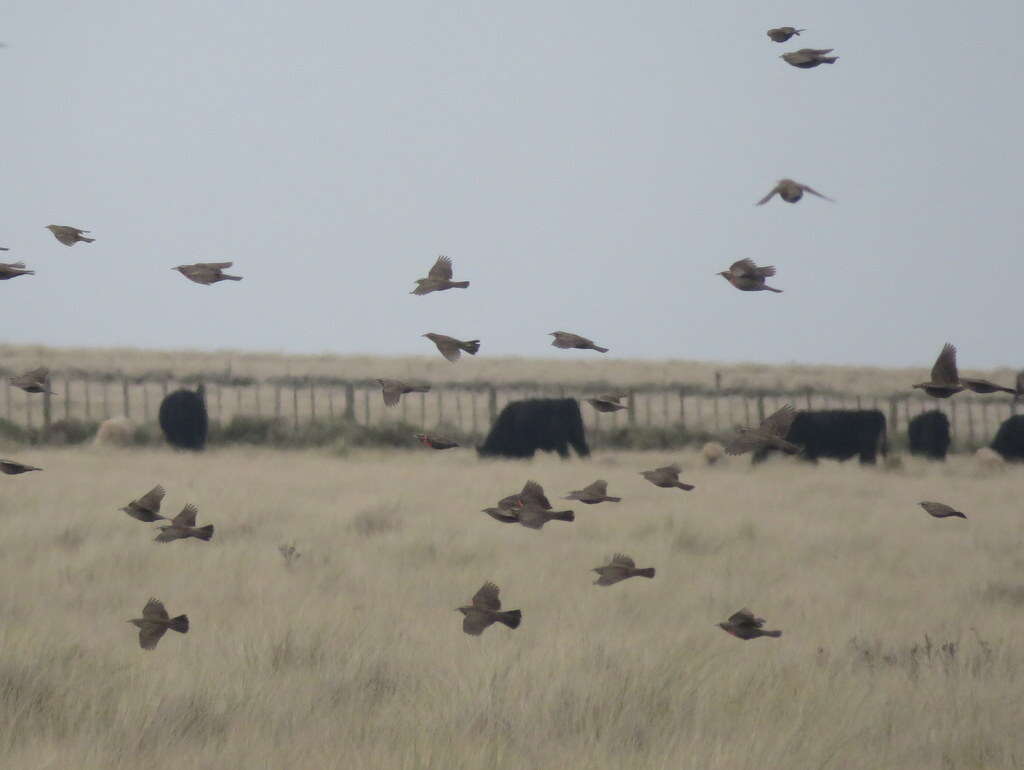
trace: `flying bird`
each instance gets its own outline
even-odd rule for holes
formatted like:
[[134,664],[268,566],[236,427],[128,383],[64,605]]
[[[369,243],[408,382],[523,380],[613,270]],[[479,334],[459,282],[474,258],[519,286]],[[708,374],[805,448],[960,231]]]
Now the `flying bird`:
[[139,628],[139,642],[142,649],[149,650],[154,649],[168,628],[183,634],[189,631],[189,621],[187,615],[180,615],[171,619],[161,601],[151,597],[142,612],[143,617],[127,621]]
[[629,578],[639,576],[653,579],[655,575],[655,568],[637,568],[633,559],[626,554],[616,553],[607,565],[598,567],[591,570],[599,574],[599,578],[595,581],[594,585],[608,586]]
[[1018,395],[1017,389],[1002,386],[985,379],[960,377],[959,382],[968,390],[980,394],[989,394],[999,392],[1004,392],[1013,395]]
[[51,225],[46,226],[52,233],[58,241],[67,246],[71,246],[80,241],[90,243],[94,242],[94,238],[85,237],[83,233],[91,232],[68,226]]
[[957,517],[967,519],[965,514],[943,503],[928,501],[918,503],[927,513],[936,518]]
[[45,367],[40,367],[13,377],[9,377],[9,381],[11,385],[19,388],[29,393],[49,393],[52,395],[57,395],[53,391],[49,389],[49,369]]
[[801,32],[806,31],[805,29],[797,29],[790,26],[769,29],[766,34],[772,41],[780,43],[788,41],[794,35],[799,36]]
[[769,193],[755,204],[759,206],[765,204],[777,193],[783,201],[790,203],[797,203],[803,196],[804,192],[808,192],[818,197],[822,198],[831,202],[835,202],[834,200],[820,193],[808,186],[790,179],[781,179]]
[[213,263],[197,263],[189,265],[179,265],[171,269],[179,272],[190,281],[203,285],[210,285],[224,280],[237,281],[244,280],[241,276],[228,275],[222,271],[233,266],[233,261]]
[[656,486],[664,488],[677,488],[688,491],[694,489],[694,485],[687,484],[679,481],[678,477],[681,469],[677,463],[657,469],[639,472],[646,479]]
[[169,525],[160,527],[161,531],[154,541],[162,543],[193,537],[205,541],[210,541],[214,532],[214,525],[207,525],[203,527],[195,527],[198,510],[194,504],[187,504],[180,513],[174,517]]
[[0,280],[8,280],[23,275],[34,275],[36,271],[26,269],[25,262],[17,262],[15,263],[0,263]]
[[761,630],[765,619],[756,617],[749,609],[744,608],[730,616],[727,622],[717,624],[726,632],[740,639],[748,640],[764,636],[776,638],[781,637],[783,631],[777,630]]
[[548,522],[554,520],[573,522],[575,518],[572,510],[554,511],[540,484],[531,480],[526,483],[521,491],[505,497],[498,501],[498,506],[481,510],[502,523],[518,523],[525,527],[539,530]]
[[119,509],[137,520],[149,523],[159,520],[166,520],[166,517],[159,514],[161,503],[166,493],[162,485],[157,485],[143,496],[130,502],[125,506]]
[[462,350],[474,356],[478,351],[480,346],[480,340],[463,341],[449,336],[433,333],[427,333],[422,335],[432,341],[444,358],[453,363],[460,360]]
[[463,625],[463,631],[468,634],[478,636],[489,626],[498,621],[512,629],[516,629],[520,625],[522,614],[520,610],[501,611],[501,605],[498,586],[488,580],[473,597],[470,605],[457,608],[464,616]]
[[533,503],[549,511],[552,507],[544,492],[543,487],[537,482],[529,479],[524,485],[521,491],[507,496],[498,501],[498,507],[504,510],[521,507],[525,503]]
[[736,435],[726,442],[725,451],[727,455],[740,455],[753,450],[771,446],[790,454],[797,454],[801,449],[785,439],[798,411],[792,405],[787,404],[772,414],[765,418],[757,428],[741,427],[736,427]]
[[436,291],[440,291],[455,288],[468,288],[471,282],[467,281],[455,282],[451,280],[453,276],[452,262],[449,257],[441,255],[430,270],[427,278],[416,279],[417,288],[409,293],[419,295],[424,295]]
[[766,285],[765,279],[776,274],[775,266],[768,266],[758,267],[751,259],[743,259],[733,263],[728,270],[717,273],[722,276],[736,288],[742,291],[761,291],[765,290],[782,294],[781,290]]
[[16,475],[32,471],[40,471],[44,469],[37,467],[24,464],[12,460],[4,459],[0,459],[0,472],[9,475]]
[[562,331],[556,331],[549,333],[554,339],[551,344],[557,348],[568,349],[591,349],[605,354],[609,349],[595,345],[593,341],[579,335]]
[[427,385],[410,385],[398,380],[379,378],[375,381],[381,385],[383,399],[386,406],[394,406],[398,404],[401,396],[405,394],[416,392],[423,393],[430,392],[431,386]]
[[793,52],[785,53],[780,56],[788,63],[795,67],[804,69],[816,67],[821,64],[832,64],[838,60],[839,56],[826,56],[834,49],[812,49],[806,48]]
[[459,447],[460,445],[456,442],[439,436],[427,434],[415,434],[415,438],[424,446],[436,450],[441,450]]
[[583,489],[571,491],[564,499],[571,500],[577,500],[586,504],[596,504],[602,502],[620,502],[622,497],[607,496],[607,482],[600,478]]
[[616,394],[608,394],[586,399],[587,402],[599,412],[607,413],[625,409],[629,407],[619,402],[628,395],[620,392]]
[[930,381],[916,384],[911,387],[921,389],[930,396],[937,398],[947,398],[964,390],[959,378],[956,359],[956,347],[947,341],[943,347],[931,371]]

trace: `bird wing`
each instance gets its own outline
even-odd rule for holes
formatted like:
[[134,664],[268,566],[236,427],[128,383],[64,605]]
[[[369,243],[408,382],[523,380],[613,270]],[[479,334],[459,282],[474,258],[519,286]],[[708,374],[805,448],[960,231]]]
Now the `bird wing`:
[[755,204],[760,206],[768,202],[773,196],[779,192],[779,188],[780,187],[776,186],[764,197]]
[[809,186],[801,183],[798,183],[799,188],[816,196],[832,202],[836,202],[834,200],[818,192]]
[[161,601],[154,598],[150,598],[144,607],[142,613],[144,619],[160,619],[164,620],[169,619],[169,615]]
[[729,271],[734,277],[753,277],[757,275],[757,266],[751,259],[747,258],[736,261],[730,266]]
[[139,641],[141,648],[149,650],[155,648],[162,637],[166,632],[166,627],[162,625],[154,623],[145,623],[141,625],[139,633]]
[[956,359],[956,347],[947,341],[942,349],[931,371],[931,382],[935,384],[957,385],[959,381]]
[[757,268],[755,272],[757,276],[764,278],[771,277],[776,274],[776,268],[773,266],[762,266]]
[[472,598],[472,603],[475,608],[489,610],[498,611],[501,607],[501,603],[499,599],[499,589],[497,585],[489,581],[484,584]]
[[463,631],[468,634],[473,635],[479,635],[493,622],[492,618],[483,613],[471,610],[465,614],[463,621]]
[[23,377],[41,381],[46,379],[49,375],[49,369],[46,367],[39,367],[25,373]]
[[615,553],[611,560],[610,566],[618,566],[630,568],[635,568],[635,563],[633,559],[627,555],[619,553]]
[[134,502],[134,505],[147,511],[155,513],[159,511],[161,503],[166,493],[162,485],[158,485]]
[[598,400],[606,401],[614,403],[618,403],[628,395],[625,393],[613,393],[599,396]]
[[527,503],[534,503],[545,509],[551,509],[551,505],[545,494],[542,486],[534,480],[527,481],[519,495],[521,499]]
[[453,275],[452,262],[449,257],[441,255],[437,260],[428,273],[428,278],[437,281],[450,281]]
[[217,271],[223,269],[233,267],[233,262],[229,261],[230,262],[206,263],[196,263],[193,267],[199,268],[204,270]]
[[171,526],[167,526],[162,528],[160,533],[154,538],[155,542],[164,543],[187,537],[187,535],[183,529]]
[[535,502],[527,502],[517,513],[517,519],[519,523],[525,527],[533,529],[541,529],[551,518],[546,511]]
[[196,518],[198,510],[194,504],[186,504],[180,513],[173,518],[172,523],[174,527],[194,527],[196,524]]
[[514,523],[519,521],[518,512],[511,510],[512,509],[505,510],[496,507],[483,509],[482,512],[486,513],[493,518],[503,523]]
[[757,618],[748,608],[743,608],[732,615],[727,621],[731,624],[741,626],[748,626],[759,627],[764,623],[763,619]]
[[764,439],[755,431],[746,430],[738,432],[725,443],[725,453],[732,456],[741,455],[760,447],[765,443]]
[[681,467],[677,464],[673,463],[671,465],[656,469],[655,473],[665,476],[677,477],[681,471]]
[[927,501],[919,503],[925,511],[934,516],[942,516],[949,515],[956,512],[955,509],[948,505],[938,502]]
[[582,491],[584,497],[602,497],[607,495],[607,481],[599,479],[586,487]]
[[404,388],[404,384],[396,381],[382,381],[382,394],[385,405],[392,406],[397,405]]
[[438,339],[433,340],[442,356],[451,362],[455,362],[459,360],[461,356],[461,351],[459,347],[459,341],[443,335],[438,335]]
[[761,423],[759,431],[782,438],[786,436],[797,414],[797,411],[792,404],[786,404],[768,417]]
[[813,56],[824,55],[829,53],[835,49],[808,49],[800,49],[797,53],[805,54]]

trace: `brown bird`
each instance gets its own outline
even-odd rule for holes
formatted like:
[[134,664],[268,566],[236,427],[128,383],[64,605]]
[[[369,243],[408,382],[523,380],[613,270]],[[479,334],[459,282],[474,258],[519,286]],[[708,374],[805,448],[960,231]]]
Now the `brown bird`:
[[232,261],[215,263],[197,263],[189,265],[180,265],[171,269],[179,272],[190,281],[203,285],[210,285],[224,280],[241,281],[243,277],[225,274],[223,270],[232,266]]
[[127,621],[139,628],[139,642],[142,649],[149,650],[154,649],[168,628],[183,634],[189,631],[189,621],[187,615],[180,615],[171,619],[162,602],[151,597],[141,612],[144,617]]
[[550,510],[535,501],[530,501],[519,504],[505,507],[500,506],[482,509],[482,512],[486,513],[496,520],[503,523],[518,523],[527,528],[540,530],[547,522],[554,520],[573,522],[575,518],[573,510],[559,511]]
[[966,515],[948,505],[938,502],[925,501],[918,503],[927,513],[936,518],[957,517],[967,519]]
[[34,275],[36,271],[26,269],[24,262],[17,262],[15,263],[0,263],[0,280],[8,280],[23,275]]
[[498,507],[504,510],[518,508],[527,503],[533,503],[549,511],[552,507],[544,492],[543,487],[537,482],[529,479],[524,485],[521,491],[507,496],[498,501]]
[[416,279],[417,288],[413,290],[410,294],[423,295],[436,291],[440,291],[455,288],[468,288],[471,282],[467,281],[455,282],[451,280],[453,276],[452,262],[449,257],[441,255],[430,270],[427,278]]
[[48,393],[56,395],[53,391],[49,389],[49,369],[45,367],[40,367],[13,377],[9,377],[9,381],[11,385],[19,388],[29,393]]
[[1013,395],[1017,395],[1017,389],[1001,386],[985,379],[971,378],[960,377],[959,381],[966,389],[979,394],[988,394],[998,392],[1004,392]]
[[678,478],[681,468],[677,463],[657,469],[640,472],[646,479],[656,486],[664,488],[679,488],[683,490],[692,490],[696,486],[680,482]]
[[428,333],[421,335],[433,341],[436,346],[445,359],[453,363],[460,360],[462,350],[474,356],[478,351],[480,346],[480,340],[462,341],[452,337],[440,334],[432,333]]
[[762,630],[764,619],[755,617],[749,609],[744,608],[735,613],[725,622],[717,624],[726,632],[740,639],[748,640],[764,636],[776,638],[781,637],[783,631],[777,630]]
[[439,436],[427,434],[415,434],[415,437],[423,446],[437,450],[441,450],[459,447],[460,445],[456,442]]
[[137,520],[149,523],[159,520],[164,520],[168,518],[159,514],[161,503],[166,493],[162,485],[158,485],[141,497],[132,501],[125,506],[119,509]]
[[205,541],[211,540],[214,532],[214,525],[208,525],[196,528],[196,518],[198,511],[196,506],[192,504],[187,504],[180,513],[173,518],[170,525],[160,527],[161,533],[155,538],[155,542],[166,542],[193,537]]
[[555,338],[551,344],[557,348],[568,349],[591,349],[605,354],[609,349],[595,345],[593,341],[587,338],[575,334],[562,331],[548,333]]
[[629,407],[619,402],[628,395],[621,392],[617,394],[608,394],[586,399],[586,401],[598,411],[605,413],[626,409]]
[[71,246],[80,241],[89,243],[94,242],[94,238],[85,237],[83,233],[91,232],[68,226],[52,225],[47,225],[45,229],[49,229],[58,241],[67,246]]
[[416,392],[425,393],[430,391],[430,385],[410,385],[398,380],[379,378],[375,381],[382,386],[383,399],[386,406],[394,406],[398,404],[401,396],[405,394]]
[[777,193],[783,201],[790,203],[797,203],[803,196],[804,192],[808,192],[818,197],[822,198],[831,202],[835,202],[834,200],[821,194],[815,190],[808,186],[790,179],[781,179],[769,193],[755,204],[759,206],[765,204]]
[[637,568],[632,558],[624,554],[616,553],[607,565],[595,568],[591,571],[597,572],[600,577],[595,581],[595,585],[607,586],[635,576],[640,576],[653,579],[655,575],[655,568]]
[[751,259],[743,259],[733,263],[728,270],[717,273],[722,276],[736,288],[742,291],[761,291],[765,290],[782,294],[781,290],[766,285],[765,279],[776,274],[775,266],[758,267]]
[[804,29],[797,29],[793,27],[787,26],[785,27],[775,28],[767,30],[767,35],[772,41],[780,43],[788,41],[794,35],[799,36],[802,31],[807,31]]
[[0,459],[0,472],[9,475],[16,475],[32,471],[40,471],[44,469],[37,467],[24,464],[12,460],[4,459]]
[[607,481],[600,479],[580,490],[571,491],[564,499],[571,500],[577,500],[586,504],[596,504],[602,502],[620,502],[622,497],[607,496]]
[[488,580],[473,597],[470,605],[455,608],[464,615],[463,628],[465,633],[478,636],[489,626],[497,621],[515,630],[520,624],[522,615],[521,610],[501,611],[501,605],[498,586]]
[[812,68],[824,63],[831,64],[838,60],[839,56],[826,56],[834,49],[811,49],[807,48],[792,52],[782,54],[779,58],[782,58],[791,65],[798,68]]
[[1024,370],[1018,372],[1016,379],[1016,394],[1014,400],[1015,402],[1022,396],[1024,396]]
[[943,347],[931,371],[931,378],[929,382],[919,383],[911,387],[923,389],[928,395],[937,398],[948,398],[964,389],[959,378],[956,359],[956,347],[947,342]]
[[785,439],[798,411],[792,405],[787,404],[763,420],[758,428],[737,427],[735,436],[726,442],[725,451],[727,455],[741,455],[747,452],[765,447],[773,447],[781,450],[789,454],[795,454],[801,451],[798,447]]

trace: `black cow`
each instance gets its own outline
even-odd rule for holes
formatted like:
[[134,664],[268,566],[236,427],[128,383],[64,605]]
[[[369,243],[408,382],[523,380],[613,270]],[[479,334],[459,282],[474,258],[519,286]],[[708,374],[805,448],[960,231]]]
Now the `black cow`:
[[1015,415],[1002,422],[990,447],[1008,461],[1019,461],[1024,460],[1024,415]]
[[537,450],[556,451],[563,458],[568,458],[570,445],[580,457],[588,457],[589,452],[578,402],[574,399],[531,399],[507,404],[494,423],[483,445],[477,448],[479,456],[500,456],[518,458],[531,458]]
[[[886,423],[884,415],[879,410],[827,410],[823,411],[799,411],[786,436],[786,440],[801,447],[801,457],[814,462],[821,457],[845,460],[859,454],[861,464],[874,464],[879,450],[884,456],[887,450],[886,439]],[[775,449],[769,448],[758,449],[753,456],[753,462],[763,461]]]
[[204,389],[201,384],[195,392],[183,389],[168,394],[161,403],[159,411],[159,423],[168,443],[177,448],[195,450],[202,450],[206,444],[208,432],[208,418],[205,401]]
[[921,455],[930,459],[939,460],[945,460],[951,442],[949,420],[945,414],[938,410],[931,410],[922,413],[911,419],[908,426],[909,450],[912,455]]

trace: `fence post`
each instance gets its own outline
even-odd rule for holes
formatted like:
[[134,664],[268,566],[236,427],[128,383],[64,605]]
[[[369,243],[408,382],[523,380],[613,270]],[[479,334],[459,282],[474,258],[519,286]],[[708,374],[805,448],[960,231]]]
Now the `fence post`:
[[150,417],[150,409],[148,393],[148,384],[144,379],[141,384],[142,391],[143,409],[142,421],[145,422],[149,421]]
[[125,417],[130,418],[131,416],[130,410],[129,387],[127,376],[122,376],[122,391],[124,412],[123,413]]
[[811,400],[812,396],[812,390],[809,386],[805,391],[805,403],[807,411],[812,409],[812,404]]
[[311,421],[316,421],[316,405],[315,384],[311,381],[309,386],[310,392]]
[[105,381],[103,384],[103,388],[102,392],[103,398],[104,419],[109,419],[111,415],[110,413],[109,398],[109,382]]
[[[972,404],[968,403],[967,408],[967,415],[968,433],[971,444],[973,447],[975,440],[975,429]],[[956,432],[954,424],[954,436]],[[955,406],[951,403],[951,407]]]
[[281,414],[281,384],[275,384],[274,387],[275,418],[280,420]]
[[898,399],[894,396],[890,398],[889,409],[889,416],[890,430],[893,435],[897,434],[899,425],[898,418]]
[[497,416],[497,394],[495,388],[492,386],[488,388],[488,411],[491,424],[493,424]]
[[419,393],[420,409],[420,427],[424,430],[426,430],[426,393]]
[[457,423],[459,432],[465,431],[465,426],[463,422],[463,415],[462,398],[463,392],[459,390],[454,390],[455,400],[456,422]]
[[65,376],[63,388],[64,404],[64,419],[69,421],[70,417],[71,387],[70,380]]
[[680,388],[678,392],[679,408],[680,414],[679,421],[681,426],[685,429],[686,424],[685,411],[685,389]]
[[345,402],[344,417],[345,419],[354,423],[356,421],[355,414],[355,395],[354,386],[351,382],[347,382],[344,384],[345,396]]
[[764,395],[760,393],[757,398],[758,421],[763,422],[765,418],[765,412]]
[[630,389],[627,394],[628,423],[632,426],[636,424],[636,405],[635,390]]
[[295,430],[298,430],[299,424],[298,395],[298,385],[293,385],[292,388],[293,423]]
[[90,382],[87,378],[84,383],[85,399],[85,416],[87,420],[91,420],[91,401]]
[[51,421],[51,393],[47,389],[43,394],[43,400],[42,404],[43,414],[43,423],[44,435],[49,432]]
[[370,399],[370,390],[368,389],[364,391],[364,423],[368,428],[370,425],[371,416]]

